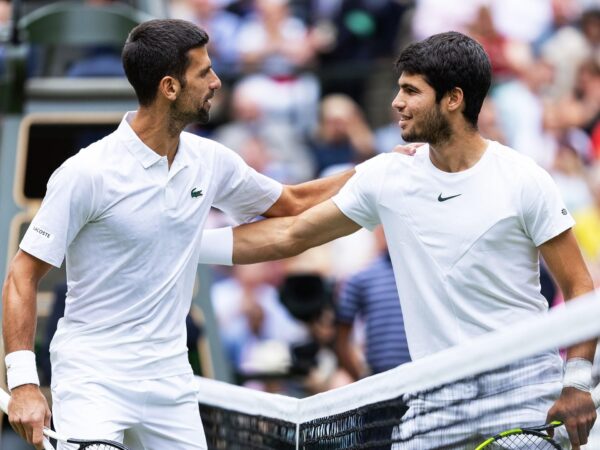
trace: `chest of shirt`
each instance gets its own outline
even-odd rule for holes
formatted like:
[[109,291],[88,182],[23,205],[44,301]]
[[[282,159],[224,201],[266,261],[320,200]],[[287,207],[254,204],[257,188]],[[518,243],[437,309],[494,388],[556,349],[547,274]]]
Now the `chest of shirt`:
[[423,170],[413,170],[389,181],[387,189],[382,190],[379,202],[381,218],[386,228],[386,234],[394,234],[394,243],[411,243],[413,249],[415,244],[425,250],[441,264],[450,266],[467,251],[476,245],[478,249],[500,250],[528,241],[522,221],[521,203],[519,195],[519,188],[502,172],[484,171],[466,176],[432,176],[431,171]]
[[203,224],[210,209],[214,195],[211,174],[200,167],[185,166],[180,168],[172,167],[168,169],[166,163],[161,161],[148,168],[136,167],[132,169],[129,182],[123,182],[121,173],[112,173],[105,176],[102,197],[102,207],[92,219],[89,224],[113,239],[122,240],[134,239],[138,242],[151,242],[172,236],[186,244],[197,235],[198,230]]

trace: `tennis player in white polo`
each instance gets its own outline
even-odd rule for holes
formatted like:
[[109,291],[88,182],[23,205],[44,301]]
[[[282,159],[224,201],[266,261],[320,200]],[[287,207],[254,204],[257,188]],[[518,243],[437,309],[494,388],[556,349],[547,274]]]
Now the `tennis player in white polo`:
[[[538,260],[541,253],[567,300],[593,290],[592,282],[570,228],[574,223],[549,175],[530,160],[511,149],[483,138],[477,131],[477,117],[491,82],[491,66],[485,51],[476,41],[457,32],[436,35],[407,47],[397,60],[399,91],[392,105],[398,110],[403,140],[428,142],[412,157],[395,153],[383,154],[363,163],[338,195],[294,218],[273,219],[234,228],[233,263],[247,263],[290,256],[365,227],[371,229],[380,223],[384,226],[400,296],[411,357],[415,360],[480,335],[544,313],[549,306],[540,293]],[[393,446],[397,449],[471,449],[485,437],[515,425],[541,424],[554,419],[564,421],[573,449],[585,444],[596,415],[590,394],[591,370],[595,342],[588,342],[568,348],[565,374],[557,351],[547,352],[437,394],[408,398],[409,411],[393,438],[411,439]],[[469,400],[463,408],[450,409],[451,403]]]
[[128,79],[134,87],[140,104],[138,112],[128,112],[115,132],[71,157],[51,177],[43,203],[31,224],[10,267],[3,291],[3,329],[9,389],[12,393],[8,419],[17,432],[37,448],[42,448],[42,425],[49,425],[50,411],[39,389],[33,350],[35,329],[37,284],[52,266],[60,267],[66,254],[68,291],[65,312],[51,345],[53,413],[57,432],[82,439],[107,439],[123,442],[125,432],[134,449],[157,450],[206,449],[206,444],[199,415],[191,369],[187,359],[185,317],[189,311],[204,224],[211,207],[219,208],[241,223],[258,215],[275,216],[295,214],[332,196],[351,173],[294,186],[282,186],[251,169],[232,151],[215,142],[182,131],[190,122],[207,122],[212,97],[221,85],[206,51],[208,35],[191,23],[177,20],[154,20],[142,24],[131,31],[123,51],[123,62]]

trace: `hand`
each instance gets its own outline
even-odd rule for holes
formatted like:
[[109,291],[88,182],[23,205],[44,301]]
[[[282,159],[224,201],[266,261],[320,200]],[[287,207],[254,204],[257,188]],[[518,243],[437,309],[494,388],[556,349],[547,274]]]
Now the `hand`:
[[11,393],[11,398],[8,409],[9,421],[14,430],[24,439],[29,443],[34,445],[39,450],[43,450],[43,426],[49,427],[51,414],[46,400],[38,386],[32,384],[28,384],[14,388]]
[[572,387],[565,387],[562,391],[561,395],[549,411],[545,422],[549,423],[554,420],[559,420],[565,425],[573,450],[579,450],[581,445],[587,444],[588,436],[596,418],[596,409],[591,397],[591,394]]
[[426,145],[423,143],[407,143],[409,144],[400,145],[396,145],[392,151],[396,152],[410,156],[414,156],[414,153],[415,155],[417,149],[423,145]]

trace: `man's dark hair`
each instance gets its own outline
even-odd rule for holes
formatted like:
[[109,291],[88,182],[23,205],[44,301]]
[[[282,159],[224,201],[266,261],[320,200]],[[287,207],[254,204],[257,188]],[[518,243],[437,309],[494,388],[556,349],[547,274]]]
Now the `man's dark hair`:
[[440,101],[444,95],[454,88],[461,88],[464,94],[465,107],[463,113],[467,121],[476,128],[479,113],[483,102],[490,87],[492,76],[490,59],[480,44],[472,38],[457,32],[447,32],[434,35],[424,40],[410,44],[401,53],[396,62],[396,67],[400,73],[404,72],[410,75],[422,75],[425,80],[436,92],[436,102]]
[[165,19],[161,20],[150,20],[137,26],[130,32],[122,52],[122,60],[125,72],[128,79],[135,91],[141,106],[148,106],[153,102],[157,94],[158,85],[161,79],[166,76],[173,76],[185,87],[185,80],[184,75],[189,63],[187,52],[192,49],[205,46],[209,39],[207,33],[192,23],[184,20]]

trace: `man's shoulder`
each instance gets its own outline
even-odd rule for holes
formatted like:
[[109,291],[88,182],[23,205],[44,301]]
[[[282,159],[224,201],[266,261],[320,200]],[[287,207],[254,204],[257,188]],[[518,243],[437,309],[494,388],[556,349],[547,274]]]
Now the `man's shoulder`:
[[412,166],[415,157],[402,154],[395,152],[388,153],[383,153],[373,157],[355,167],[358,174],[364,173],[365,174],[371,174],[375,176],[379,176],[384,172],[393,168],[406,167]]
[[525,155],[510,147],[494,141],[490,145],[490,150],[497,163],[504,164],[520,168],[524,170],[543,170],[529,155]]
[[228,147],[211,138],[200,136],[190,132],[182,132],[180,139],[181,143],[184,147],[185,151],[194,155],[194,158],[202,160],[209,160],[217,157],[225,157],[229,155],[238,155]]

